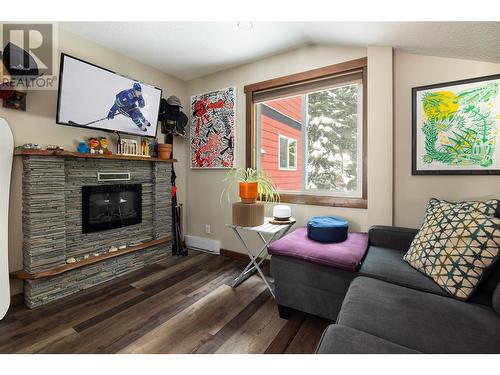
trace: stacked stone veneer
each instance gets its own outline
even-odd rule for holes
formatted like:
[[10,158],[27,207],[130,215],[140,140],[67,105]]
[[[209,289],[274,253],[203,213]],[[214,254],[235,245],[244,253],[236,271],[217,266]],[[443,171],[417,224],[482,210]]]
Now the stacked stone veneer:
[[25,157],[23,163],[23,248],[23,255],[24,271],[33,272],[46,270],[65,264],[66,237],[65,214],[65,160],[61,158],[49,157],[39,158]]
[[[68,258],[73,257],[80,261],[85,255],[102,254],[106,252],[113,246],[133,246],[170,235],[172,231],[171,218],[171,164],[162,162],[101,159],[66,158],[28,155],[23,157],[23,252],[24,270],[31,273],[50,270],[65,265]],[[162,260],[171,255],[171,242],[125,255],[119,256],[73,270],[53,277],[24,281],[24,302],[30,307],[35,307],[77,292]],[[142,223],[94,233],[82,233],[82,185],[119,184],[142,184]],[[118,172],[121,171],[131,172],[131,181],[97,182],[97,172]]]

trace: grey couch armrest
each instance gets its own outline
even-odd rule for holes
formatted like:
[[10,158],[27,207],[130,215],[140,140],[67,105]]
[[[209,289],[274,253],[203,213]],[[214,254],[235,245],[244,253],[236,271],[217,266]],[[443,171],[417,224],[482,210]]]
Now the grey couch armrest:
[[409,247],[418,230],[416,229],[399,227],[385,226],[372,226],[369,230],[369,245],[373,246],[389,248],[404,251],[408,250]]

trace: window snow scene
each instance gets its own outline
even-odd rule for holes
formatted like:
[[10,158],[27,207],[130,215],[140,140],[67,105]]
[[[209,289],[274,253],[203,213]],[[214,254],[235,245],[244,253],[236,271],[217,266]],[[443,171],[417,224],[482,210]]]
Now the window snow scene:
[[363,150],[362,117],[362,82],[356,81],[319,91],[302,93],[299,95],[260,102],[256,106],[257,131],[260,153],[258,160],[258,167],[264,169],[273,180],[281,193],[294,192],[304,194],[346,197],[362,197],[362,154]]

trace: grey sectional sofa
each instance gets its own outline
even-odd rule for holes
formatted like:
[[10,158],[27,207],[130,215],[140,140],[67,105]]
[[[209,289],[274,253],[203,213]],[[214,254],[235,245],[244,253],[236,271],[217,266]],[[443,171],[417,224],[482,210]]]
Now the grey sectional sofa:
[[361,266],[357,272],[349,272],[288,257],[273,255],[271,259],[271,271],[275,281],[276,298],[281,316],[287,318],[292,308],[336,321],[326,329],[317,349],[317,353],[500,353],[500,264],[493,267],[469,301],[462,302],[452,298],[429,278],[412,268],[402,258],[418,230],[404,228],[376,226],[369,229],[369,247]]

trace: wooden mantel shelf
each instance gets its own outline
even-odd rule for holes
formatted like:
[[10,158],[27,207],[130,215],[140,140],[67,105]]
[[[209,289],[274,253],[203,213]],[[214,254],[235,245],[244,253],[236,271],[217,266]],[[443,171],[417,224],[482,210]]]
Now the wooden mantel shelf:
[[11,279],[32,280],[55,276],[76,269],[108,259],[142,250],[171,241],[173,236],[169,235],[160,239],[154,240],[134,246],[131,246],[121,250],[117,250],[116,252],[108,253],[101,255],[97,257],[93,256],[78,262],[69,264],[56,268],[44,271],[33,273],[26,272],[22,270],[11,272],[10,277]]
[[177,161],[176,159],[163,159],[159,158],[138,156],[122,155],[118,155],[114,154],[110,155],[90,154],[84,154],[76,152],[64,151],[40,150],[25,150],[19,149],[14,151],[14,155],[19,156],[45,156],[50,157],[54,156],[66,158],[77,158],[100,159],[123,160],[135,161],[140,160],[138,161],[160,162],[173,163]]

